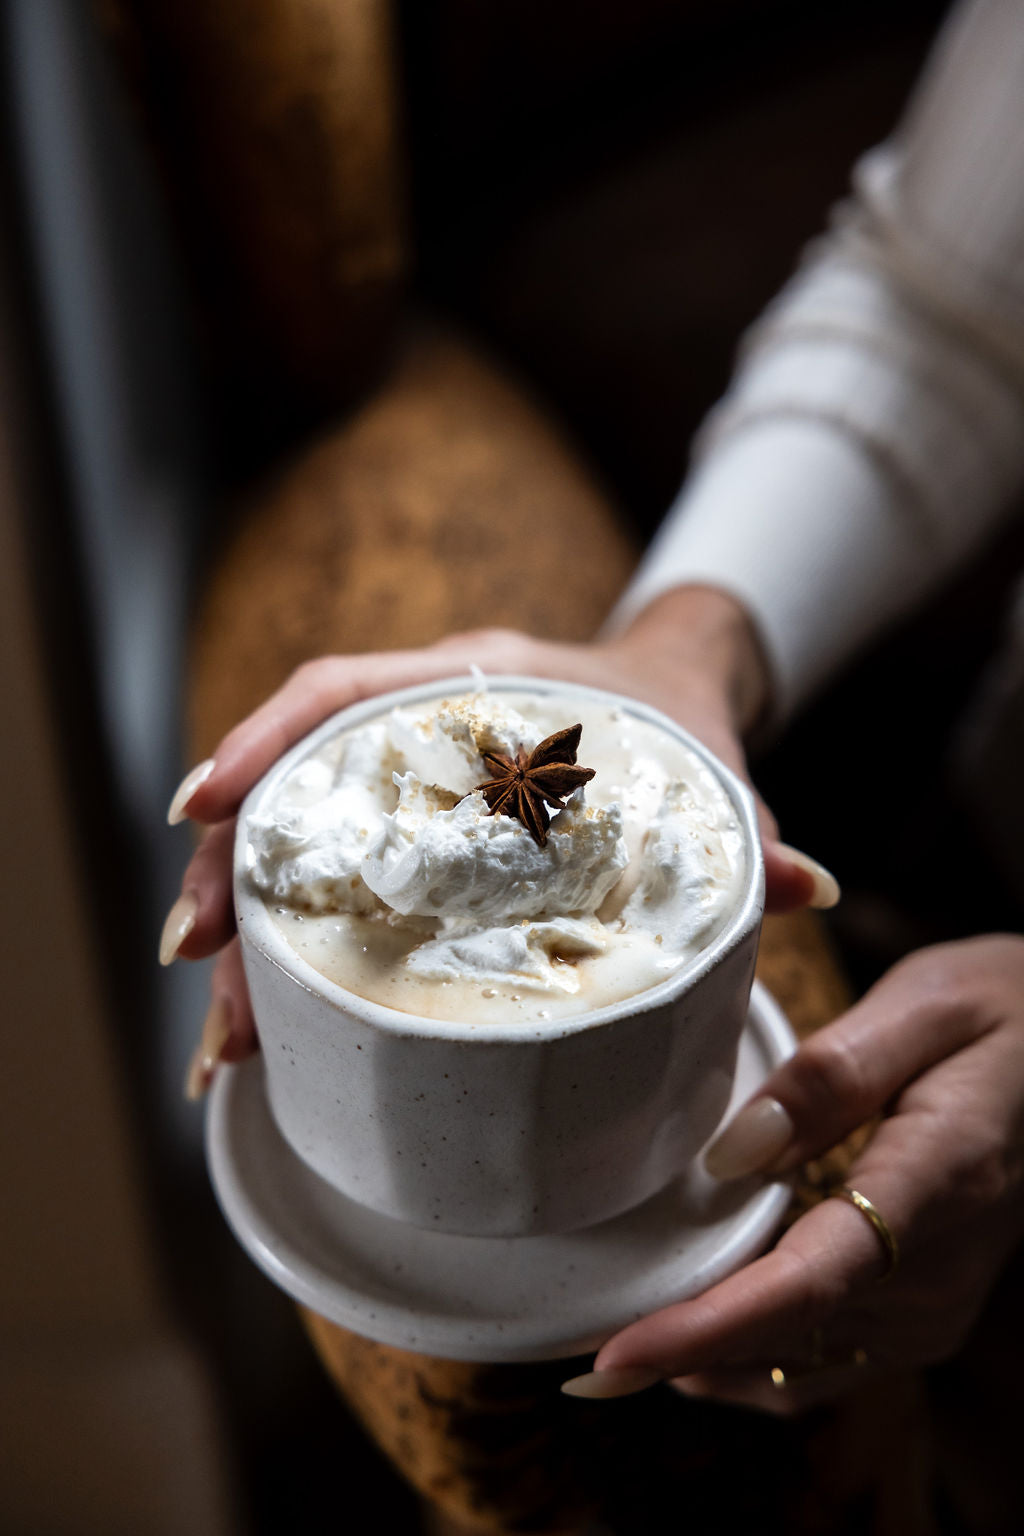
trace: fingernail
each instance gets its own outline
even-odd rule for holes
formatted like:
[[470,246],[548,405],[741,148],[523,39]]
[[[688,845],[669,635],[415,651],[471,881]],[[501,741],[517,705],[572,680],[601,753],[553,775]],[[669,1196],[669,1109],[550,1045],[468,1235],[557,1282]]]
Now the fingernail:
[[571,1379],[562,1384],[561,1391],[570,1396],[593,1399],[611,1399],[639,1392],[654,1385],[663,1379],[661,1373],[645,1367],[607,1368],[591,1372]]
[[167,916],[161,934],[159,945],[159,961],[161,965],[168,966],[175,960],[182,944],[194,928],[200,900],[194,891],[185,891],[174,903]]
[[793,1138],[794,1128],[792,1119],[782,1104],[773,1098],[762,1097],[745,1107],[707,1149],[704,1155],[704,1167],[714,1178],[726,1180],[740,1177],[763,1168],[774,1162]]
[[193,1102],[202,1097],[210,1086],[223,1049],[229,1039],[231,1030],[231,1006],[227,997],[214,998],[204,1022],[200,1041],[190,1061],[185,1082],[185,1097]]
[[810,904],[812,908],[823,910],[834,907],[840,901],[841,891],[837,879],[826,867],[803,852],[780,842],[778,847],[786,856],[791,863],[804,870],[812,877],[814,884]]
[[186,819],[186,808],[193,795],[210,776],[215,766],[215,759],[209,758],[195,766],[184,778],[172,797],[166,818],[170,825],[176,825]]

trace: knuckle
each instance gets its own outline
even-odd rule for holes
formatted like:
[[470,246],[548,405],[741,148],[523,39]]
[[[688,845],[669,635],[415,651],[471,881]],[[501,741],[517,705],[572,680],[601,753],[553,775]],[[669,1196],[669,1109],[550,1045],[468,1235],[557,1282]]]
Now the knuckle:
[[297,666],[290,675],[289,682],[294,685],[316,684],[322,677],[327,669],[334,661],[333,657],[322,656],[312,659],[308,659]]
[[351,674],[351,664],[343,656],[328,655],[320,657],[302,664],[293,675],[292,681],[303,694],[311,698],[326,709],[333,706],[340,690]]
[[912,987],[914,999],[919,1008],[937,1007],[943,1011],[954,1005],[961,990],[964,973],[963,957],[959,945],[946,944],[924,948],[900,959],[889,973],[891,977]]
[[304,661],[294,669],[281,692],[283,702],[293,697],[319,699],[337,685],[339,669],[342,658],[330,655]]
[[200,841],[193,854],[188,867],[190,874],[204,878],[208,875],[211,868],[223,858],[225,840],[223,830],[224,822],[214,826],[206,828]]
[[435,642],[435,648],[442,648],[455,644],[491,644],[500,641],[504,635],[513,633],[497,627],[487,627],[481,626],[452,632]]
[[474,654],[473,659],[491,669],[513,671],[524,668],[531,649],[531,639],[523,633],[510,628],[496,627],[487,627],[458,633],[449,637],[444,643],[457,643],[461,646],[473,648]]
[[973,1033],[983,1032],[997,1021],[1003,1013],[1007,984],[1013,996],[1017,996],[1024,976],[1024,941],[1016,936],[998,934],[928,947],[904,958],[893,969],[892,974],[912,987],[915,1007],[945,1016],[955,1011],[970,1023]]
[[1017,1179],[1006,1146],[992,1129],[978,1128],[972,1138],[959,1176],[965,1198],[972,1205],[985,1209],[1002,1204],[1016,1187]]
[[955,1136],[950,1134],[950,1118],[937,1107],[931,1117],[930,1137],[924,1144],[927,1164],[935,1170],[926,1215],[929,1227],[948,1232],[959,1223],[990,1219],[990,1214],[1019,1200],[1024,1158],[1015,1136],[980,1103],[967,1106],[961,1102],[956,1118]]
[[868,1101],[866,1072],[856,1053],[840,1031],[834,1029],[823,1031],[804,1044],[789,1064],[792,1081],[798,1093],[812,1104],[833,1105],[837,1103],[856,1111]]

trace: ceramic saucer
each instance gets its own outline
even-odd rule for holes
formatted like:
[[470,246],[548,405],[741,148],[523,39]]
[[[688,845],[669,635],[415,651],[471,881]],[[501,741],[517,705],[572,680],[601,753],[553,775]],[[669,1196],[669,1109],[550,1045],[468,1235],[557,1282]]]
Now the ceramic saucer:
[[[256,1263],[290,1296],[343,1327],[387,1344],[433,1356],[490,1362],[539,1360],[588,1352],[629,1322],[674,1301],[695,1295],[754,1257],[768,1243],[790,1199],[787,1186],[755,1178],[719,1185],[698,1165],[642,1206],[603,1224],[567,1235],[520,1238],[463,1237],[413,1228],[358,1205],[329,1186],[294,1154],[277,1129],[265,1097],[262,1061],[255,1059],[218,1072],[207,1113],[207,1161],[218,1200],[234,1233]],[[796,1046],[790,1027],[769,993],[756,984],[743,1034],[730,1113]]]

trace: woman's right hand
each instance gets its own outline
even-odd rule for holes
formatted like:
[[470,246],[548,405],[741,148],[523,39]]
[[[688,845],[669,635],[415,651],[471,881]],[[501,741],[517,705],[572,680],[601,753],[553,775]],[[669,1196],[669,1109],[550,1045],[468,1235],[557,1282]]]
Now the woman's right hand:
[[[195,1097],[207,1087],[218,1060],[237,1061],[252,1053],[258,1044],[234,924],[232,873],[235,815],[247,792],[283,753],[332,713],[371,696],[464,673],[474,664],[488,674],[534,675],[610,689],[652,704],[679,721],[740,775],[748,777],[741,736],[763,707],[766,686],[759,652],[741,608],[723,594],[693,587],[669,594],[652,604],[623,635],[583,644],[542,641],[511,630],[486,630],[457,634],[424,649],[326,657],[302,665],[277,692],[222,740],[211,758],[190,772],[175,796],[168,816],[172,823],[187,818],[205,826],[205,833],[184,874],[181,893],[166,921],[161,943],[161,961],[205,958],[219,952],[211,982],[211,1004],[186,1088]],[[768,910],[788,910],[807,904],[830,906],[839,894],[834,880],[813,861],[779,843],[776,824],[762,801],[757,801],[765,855]]]

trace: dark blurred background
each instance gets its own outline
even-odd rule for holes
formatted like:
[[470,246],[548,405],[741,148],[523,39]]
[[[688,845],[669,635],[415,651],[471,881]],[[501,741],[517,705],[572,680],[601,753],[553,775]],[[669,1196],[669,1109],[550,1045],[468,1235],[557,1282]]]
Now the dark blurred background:
[[[257,489],[386,386],[410,327],[447,329],[499,365],[573,443],[638,543],[649,536],[682,480],[692,432],[727,380],[737,341],[843,194],[853,159],[890,130],[946,7],[935,0],[651,0],[481,5],[472,0],[348,6],[345,0],[3,0],[0,197],[0,487],[6,837],[4,1070],[0,1077],[4,1265],[0,1269],[0,1529],[18,1533],[328,1530],[328,1496],[366,1497],[398,1528],[415,1529],[415,1509],[324,1383],[288,1305],[233,1247],[205,1186],[199,1111],[181,1104],[180,1083],[204,1010],[204,967],[156,970],[156,934],[176,889],[187,837],[163,826],[165,805],[183,769],[230,721],[213,696],[240,699],[242,662],[226,654],[202,671]],[[1001,623],[1004,551],[981,563],[919,623],[888,639],[765,753],[759,776],[788,838],[833,866],[849,892],[833,931],[858,986],[915,943],[1008,922],[998,881],[961,881],[974,850],[945,778],[946,744]],[[316,626],[267,624],[279,673],[316,650]]]

